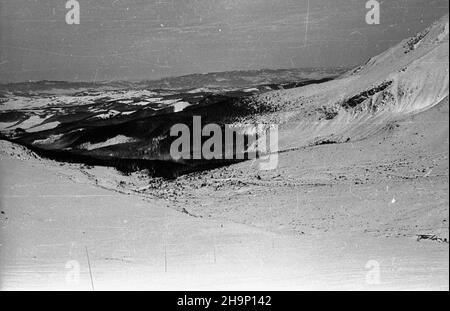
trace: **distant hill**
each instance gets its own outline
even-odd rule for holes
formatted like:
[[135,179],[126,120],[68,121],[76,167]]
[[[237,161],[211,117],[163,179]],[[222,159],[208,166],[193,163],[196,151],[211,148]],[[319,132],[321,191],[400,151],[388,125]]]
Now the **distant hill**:
[[136,89],[159,90],[181,90],[201,88],[212,88],[216,89],[223,88],[239,89],[264,84],[277,84],[296,81],[304,81],[314,79],[320,79],[325,77],[336,76],[345,72],[346,68],[300,68],[296,69],[277,69],[279,70],[268,69],[245,71],[237,71],[219,72],[199,74],[193,74],[176,77],[169,77],[156,80],[128,81],[109,81],[87,82],[47,81],[36,81],[4,84],[0,84],[0,92],[53,92],[57,94],[64,93],[69,94],[77,90],[86,89],[108,90],[109,89]]

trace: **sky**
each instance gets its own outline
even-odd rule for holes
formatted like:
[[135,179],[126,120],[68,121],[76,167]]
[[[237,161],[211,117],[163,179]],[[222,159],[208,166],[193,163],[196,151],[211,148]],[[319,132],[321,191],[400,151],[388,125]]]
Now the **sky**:
[[78,0],[80,7],[80,25],[70,25],[66,23],[66,0],[0,0],[0,83],[37,80],[93,81],[157,79],[163,77],[199,73],[235,70],[295,68],[308,67],[349,67],[356,66],[410,36],[420,31],[448,12],[449,0],[380,0],[380,25],[370,25],[366,23],[366,0]]

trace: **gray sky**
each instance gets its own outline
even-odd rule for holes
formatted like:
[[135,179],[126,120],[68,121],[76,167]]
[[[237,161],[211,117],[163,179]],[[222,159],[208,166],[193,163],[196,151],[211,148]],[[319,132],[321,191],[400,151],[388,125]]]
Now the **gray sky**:
[[81,25],[69,25],[65,24],[65,0],[0,0],[0,82],[35,80],[66,80],[71,81],[156,79],[161,77],[203,72],[271,68],[352,66],[360,63],[424,28],[433,21],[448,13],[449,0],[381,0],[381,25],[369,25],[365,23],[366,0],[310,0],[308,11],[308,0],[79,0],[81,8]]

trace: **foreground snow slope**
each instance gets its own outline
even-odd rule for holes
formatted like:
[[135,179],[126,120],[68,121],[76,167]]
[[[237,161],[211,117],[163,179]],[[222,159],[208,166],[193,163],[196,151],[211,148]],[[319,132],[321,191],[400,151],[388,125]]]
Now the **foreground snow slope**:
[[[89,185],[83,178],[84,169],[76,166],[61,166],[57,163],[41,159],[20,147],[1,141],[0,156],[0,288],[5,289],[28,289],[91,290],[88,256],[95,290],[115,289],[130,290],[137,289],[170,290],[226,290],[363,289],[448,289],[448,246],[437,247],[434,243],[419,243],[413,240],[376,238],[371,236],[326,234],[300,237],[274,233],[222,220],[212,220],[190,217],[167,208],[168,201],[123,194]],[[380,269],[379,282],[369,274],[378,264]]]

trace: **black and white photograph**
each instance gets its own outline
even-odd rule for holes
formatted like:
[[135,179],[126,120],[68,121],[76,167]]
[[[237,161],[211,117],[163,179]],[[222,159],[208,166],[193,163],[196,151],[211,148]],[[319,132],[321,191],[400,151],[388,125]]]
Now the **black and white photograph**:
[[[117,291],[183,292],[169,303],[179,307],[195,306],[201,309],[255,307],[266,309],[278,303],[268,292],[298,292],[449,291],[449,0],[0,0],[0,291],[108,292]],[[211,296],[232,291],[243,293],[238,295]]]

